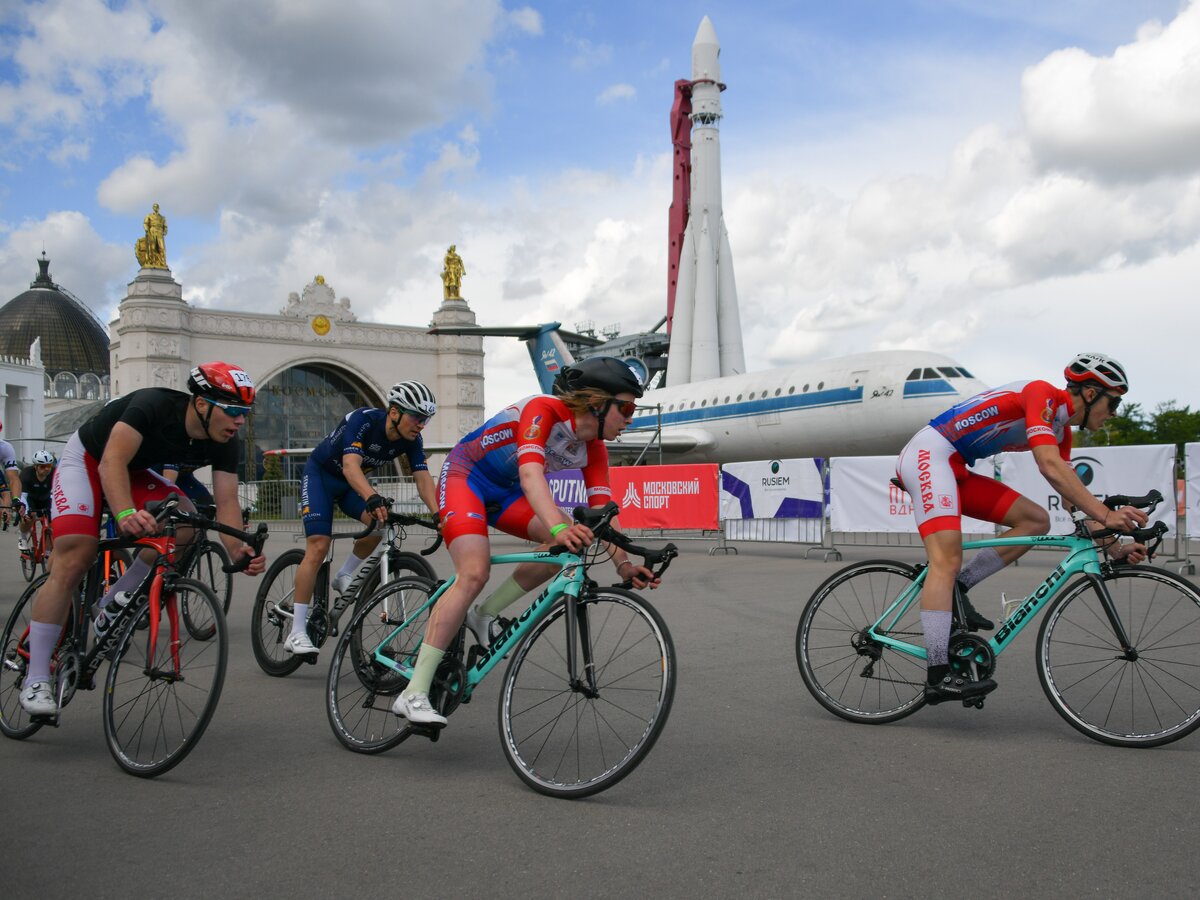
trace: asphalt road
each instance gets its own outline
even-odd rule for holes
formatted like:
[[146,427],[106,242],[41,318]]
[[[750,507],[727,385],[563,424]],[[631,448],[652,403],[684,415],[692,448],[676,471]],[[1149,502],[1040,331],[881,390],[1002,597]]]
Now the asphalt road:
[[[344,751],[330,732],[323,706],[324,663],[279,680],[260,673],[250,652],[249,613],[256,582],[241,575],[229,620],[232,643],[227,680],[218,710],[199,746],[177,769],[154,781],[135,779],[117,769],[103,741],[99,691],[77,694],[58,729],[46,728],[25,742],[0,740],[0,770],[5,774],[0,820],[0,893],[7,897],[259,897],[406,894],[428,897],[634,897],[913,897],[955,893],[973,896],[1197,896],[1195,766],[1200,760],[1200,734],[1155,750],[1127,750],[1100,745],[1075,732],[1050,708],[1036,679],[1031,627],[1000,660],[995,691],[982,711],[940,705],[888,726],[862,726],[841,721],[821,709],[802,686],[794,656],[795,625],[808,595],[842,563],[804,560],[802,548],[742,544],[739,556],[707,556],[707,544],[689,543],[652,600],[668,619],[680,665],[675,703],[663,735],[642,766],[612,790],[583,801],[559,801],[531,792],[510,771],[498,743],[496,700],[502,666],[454,716],[438,744],[415,738],[378,757]],[[1018,595],[1038,581],[1052,559],[1048,554],[1000,575],[971,593],[977,607],[994,613],[1001,588]],[[12,533],[0,535],[0,613],[6,616],[22,586]],[[845,561],[885,556],[918,559],[911,550],[855,548]],[[444,550],[432,558],[442,575],[451,568]],[[272,540],[268,554],[292,545]]]

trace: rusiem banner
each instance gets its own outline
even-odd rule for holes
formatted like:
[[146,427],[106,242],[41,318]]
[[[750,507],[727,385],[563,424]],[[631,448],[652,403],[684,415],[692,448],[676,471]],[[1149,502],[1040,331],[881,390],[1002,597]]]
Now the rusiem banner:
[[819,518],[823,515],[824,491],[821,459],[807,458],[759,461],[725,464],[721,469],[720,519],[727,520],[776,518],[781,519]]
[[1185,488],[1186,510],[1185,524],[1187,536],[1192,537],[1200,536],[1200,443],[1187,443],[1184,448],[1185,452],[1186,482]]

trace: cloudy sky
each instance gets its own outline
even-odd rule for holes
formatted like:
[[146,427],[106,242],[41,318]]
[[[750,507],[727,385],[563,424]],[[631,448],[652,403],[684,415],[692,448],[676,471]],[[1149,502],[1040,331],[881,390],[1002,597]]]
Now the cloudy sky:
[[[722,44],[724,199],[751,370],[873,349],[922,348],[948,353],[989,383],[1060,375],[1064,360],[1081,349],[1106,351],[1127,363],[1138,402],[1200,405],[1200,381],[1189,370],[1200,325],[1194,293],[1200,277],[1200,3],[1177,0],[736,0],[551,0],[505,5],[497,0],[0,0],[0,300],[26,289],[44,246],[55,278],[108,319],[138,268],[131,249],[152,202],[169,218],[168,261],[188,300],[200,306],[274,312],[319,272],[364,320],[425,325],[440,300],[441,255],[455,242],[467,265],[464,293],[484,325],[557,321],[647,329],[665,312],[666,220],[671,184],[668,120],[674,80],[690,75],[690,46],[702,15],[710,15]],[[536,388],[521,344],[494,338],[486,342],[488,410]]]

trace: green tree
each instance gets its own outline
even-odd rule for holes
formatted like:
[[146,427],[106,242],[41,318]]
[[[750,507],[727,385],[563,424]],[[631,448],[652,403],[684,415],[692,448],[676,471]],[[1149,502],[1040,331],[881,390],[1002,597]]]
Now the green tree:
[[1105,446],[1175,444],[1178,459],[1182,459],[1184,443],[1200,441],[1200,410],[1193,412],[1186,406],[1181,408],[1172,400],[1156,405],[1154,412],[1149,414],[1138,404],[1131,404],[1109,419],[1104,428],[1094,434],[1087,433],[1080,430],[1075,431],[1077,446]]

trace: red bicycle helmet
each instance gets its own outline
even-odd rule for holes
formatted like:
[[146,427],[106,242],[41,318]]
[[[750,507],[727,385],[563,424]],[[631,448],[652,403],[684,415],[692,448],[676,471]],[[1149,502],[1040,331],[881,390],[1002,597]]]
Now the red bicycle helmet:
[[254,403],[256,392],[254,383],[250,376],[241,368],[221,361],[215,361],[197,365],[192,369],[187,382],[188,389],[195,396],[235,405],[250,406]]

